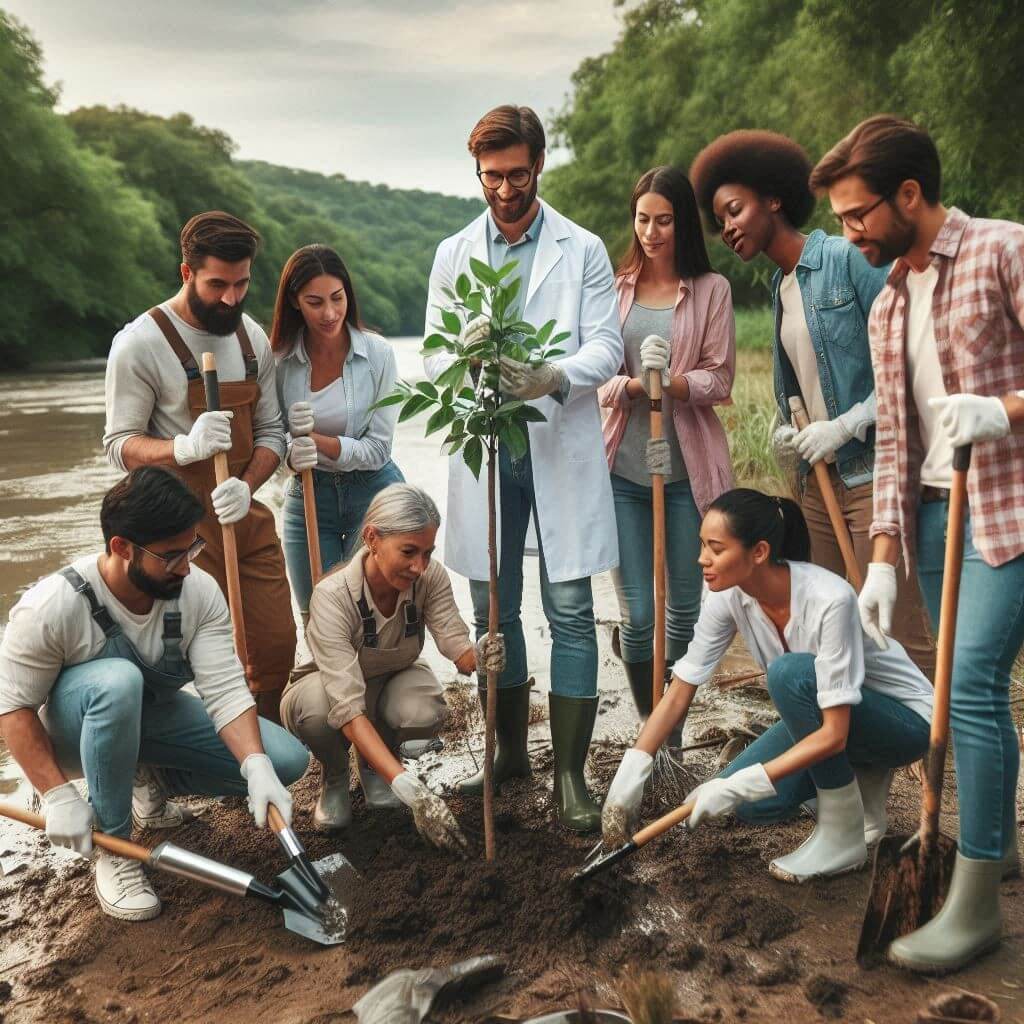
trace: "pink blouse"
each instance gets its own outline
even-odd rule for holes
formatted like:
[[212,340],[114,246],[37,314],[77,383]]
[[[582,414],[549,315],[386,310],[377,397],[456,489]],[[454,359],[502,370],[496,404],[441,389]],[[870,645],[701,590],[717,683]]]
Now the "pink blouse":
[[[697,508],[702,516],[712,501],[734,485],[726,433],[712,406],[731,403],[730,395],[735,372],[735,326],[728,280],[715,273],[706,273],[695,279],[681,280],[674,310],[669,374],[683,377],[689,385],[690,401],[673,401],[673,421]],[[608,465],[612,467],[628,421],[633,400],[625,393],[629,378],[623,365],[619,373],[599,388],[600,404],[609,411],[603,429]],[[637,273],[616,278],[620,323],[624,323],[634,300]]]

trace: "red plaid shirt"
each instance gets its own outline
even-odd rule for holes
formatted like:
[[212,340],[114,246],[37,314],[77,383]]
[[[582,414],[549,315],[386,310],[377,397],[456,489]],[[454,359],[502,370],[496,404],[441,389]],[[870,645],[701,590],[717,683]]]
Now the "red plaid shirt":
[[[1024,226],[1011,222],[969,217],[953,206],[931,247],[931,261],[938,273],[932,307],[935,338],[946,391],[1001,397],[1024,386]],[[916,548],[915,527],[924,452],[906,366],[907,263],[897,259],[870,312],[869,333],[876,387],[877,411],[874,489],[874,519],[869,533],[902,536],[905,565]],[[996,567],[1024,553],[1024,434],[1016,432],[1003,439],[974,444],[968,480],[968,496],[974,544],[986,563]]]

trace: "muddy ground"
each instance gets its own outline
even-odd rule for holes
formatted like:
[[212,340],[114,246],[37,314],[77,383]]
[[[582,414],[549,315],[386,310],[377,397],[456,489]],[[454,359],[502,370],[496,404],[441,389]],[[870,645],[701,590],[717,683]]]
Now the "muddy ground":
[[[338,839],[315,832],[310,815],[318,781],[315,768],[295,787],[297,832],[314,858],[342,849],[363,875],[352,899],[350,936],[344,945],[321,949],[284,929],[278,911],[165,876],[154,877],[165,911],[150,924],[121,924],[98,911],[85,864],[56,860],[39,837],[30,862],[0,880],[0,1021],[13,1022],[192,1022],[315,1024],[355,1020],[348,1007],[391,969],[445,964],[477,954],[499,954],[507,960],[507,977],[436,1013],[437,1022],[511,1020],[576,1003],[582,991],[594,1006],[621,1006],[615,985],[625,968],[638,964],[668,974],[675,987],[679,1021],[809,1021],[829,1019],[894,1024],[912,1021],[929,997],[961,987],[986,994],[1003,1008],[1004,1022],[1024,1023],[1024,881],[1005,883],[1006,938],[999,952],[945,982],[917,979],[886,967],[863,973],[852,961],[869,876],[866,872],[799,888],[774,881],[766,872],[768,860],[795,847],[812,826],[808,819],[769,829],[722,823],[664,838],[618,871],[577,890],[568,881],[594,841],[557,828],[549,804],[551,760],[541,700],[531,732],[535,776],[509,786],[497,801],[498,861],[483,863],[480,801],[450,797],[475,850],[464,863],[428,848],[415,833],[407,811],[368,811],[355,793],[355,825]],[[269,881],[284,865],[273,837],[255,832],[241,800],[205,804],[198,818],[170,835],[179,845],[228,861]],[[417,768],[440,786],[480,743],[465,692],[451,694],[457,711],[444,753],[421,759]],[[593,750],[589,768],[596,791],[604,792],[627,737],[610,730]],[[919,789],[911,775],[900,772],[890,806],[895,827],[910,830],[915,820]],[[685,754],[685,772],[698,779],[715,771],[715,748]],[[714,735],[714,728],[694,717],[686,741]],[[758,694],[747,690],[746,721],[758,721]],[[604,703],[609,716],[628,698],[612,695]],[[138,836],[151,845],[168,834]]]

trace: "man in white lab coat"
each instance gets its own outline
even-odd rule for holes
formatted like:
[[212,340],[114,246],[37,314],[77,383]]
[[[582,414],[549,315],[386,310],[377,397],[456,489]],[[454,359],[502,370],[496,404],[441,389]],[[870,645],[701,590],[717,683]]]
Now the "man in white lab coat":
[[[538,180],[544,164],[545,135],[537,115],[528,107],[502,106],[487,113],[474,128],[468,141],[489,210],[438,246],[430,279],[426,333],[431,334],[459,274],[468,273],[471,256],[496,268],[512,259],[518,261],[521,317],[538,327],[554,317],[558,330],[571,332],[558,359],[535,367],[502,359],[502,392],[532,402],[547,420],[529,424],[529,450],[522,459],[513,459],[503,444],[499,454],[499,585],[500,627],[506,639],[507,665],[500,678],[495,782],[530,774],[526,743],[530,699],[526,650],[520,614],[524,544],[532,511],[539,541],[542,602],[552,632],[550,722],[555,758],[554,798],[560,821],[571,830],[590,831],[600,826],[600,810],[587,791],[583,771],[597,710],[597,648],[590,576],[615,567],[618,560],[615,518],[596,390],[622,366],[623,348],[611,267],[603,242],[537,199]],[[458,454],[450,460],[445,560],[448,567],[470,579],[477,635],[487,632],[488,576],[486,474],[477,481]],[[444,353],[425,360],[428,374],[435,378],[452,360]],[[482,772],[460,784],[464,792],[482,791]]]

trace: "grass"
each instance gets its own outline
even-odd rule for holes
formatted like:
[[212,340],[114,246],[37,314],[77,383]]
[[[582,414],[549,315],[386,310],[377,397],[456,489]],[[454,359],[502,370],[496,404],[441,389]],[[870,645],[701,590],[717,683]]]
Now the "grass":
[[770,306],[751,308],[743,308],[735,310],[736,340],[737,350],[741,352],[758,351],[771,353],[774,325],[773,314]]

